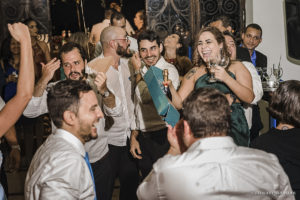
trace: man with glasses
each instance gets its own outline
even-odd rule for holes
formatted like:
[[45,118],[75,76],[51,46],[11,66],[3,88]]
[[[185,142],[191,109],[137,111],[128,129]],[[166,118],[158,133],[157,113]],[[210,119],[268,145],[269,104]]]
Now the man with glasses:
[[99,58],[112,57],[113,61],[106,73],[107,79],[107,87],[115,92],[115,96],[120,99],[123,110],[122,114],[118,116],[113,116],[114,123],[111,128],[107,132],[109,137],[108,140],[111,163],[114,178],[119,177],[120,183],[120,200],[132,200],[137,199],[136,195],[136,191],[139,181],[139,174],[134,160],[129,151],[129,140],[131,133],[131,131],[136,129],[134,113],[134,106],[132,98],[132,94],[133,82],[131,78],[133,73],[129,68],[128,63],[128,59],[131,55],[129,50],[130,42],[127,37],[126,31],[119,27],[113,26],[109,26],[102,31],[100,39],[103,51]]
[[242,46],[245,48],[247,48],[251,57],[251,60],[253,64],[256,68],[259,67],[263,69],[261,70],[267,70],[267,57],[262,53],[254,49],[261,43],[262,39],[262,29],[258,24],[252,23],[254,24],[249,24],[246,28],[244,33],[242,35]]

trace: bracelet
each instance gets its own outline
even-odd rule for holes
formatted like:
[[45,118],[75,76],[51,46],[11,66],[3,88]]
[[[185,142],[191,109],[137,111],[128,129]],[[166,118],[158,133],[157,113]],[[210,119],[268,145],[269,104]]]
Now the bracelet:
[[19,149],[17,150],[21,151],[20,145],[16,144],[18,145],[11,145],[11,149]]

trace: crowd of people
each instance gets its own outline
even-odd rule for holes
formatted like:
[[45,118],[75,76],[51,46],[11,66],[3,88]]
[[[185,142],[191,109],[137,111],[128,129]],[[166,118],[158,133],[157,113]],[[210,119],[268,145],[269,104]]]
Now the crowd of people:
[[[147,29],[145,11],[138,11],[134,20],[137,29],[133,30],[128,21],[122,13],[119,5],[114,3],[106,10],[103,22],[94,25],[89,36],[84,33],[73,33],[68,42],[62,45],[57,57],[51,58],[47,45],[37,40],[37,23],[31,19],[7,26],[12,36],[6,41],[7,47],[1,53],[1,64],[0,73],[2,94],[5,101],[1,100],[0,122],[0,135],[5,137],[12,146],[11,160],[15,160],[15,169],[20,165],[20,150],[14,126],[21,116],[27,119],[38,118],[48,113],[51,120],[51,128],[52,132],[34,154],[27,172],[24,189],[25,199],[92,199],[111,200],[116,178],[120,183],[119,200],[150,199],[299,199],[300,189],[300,160],[297,140],[300,126],[300,81],[290,80],[281,83],[276,91],[271,93],[269,108],[270,115],[278,120],[278,126],[259,137],[262,127],[258,104],[264,94],[258,68],[267,68],[267,57],[255,49],[262,40],[262,28],[257,24],[249,24],[241,34],[241,44],[237,43],[229,18],[225,16],[217,16],[205,24],[195,38],[193,56],[189,59],[183,38],[174,32],[162,39],[157,32]],[[168,78],[161,83],[168,88],[168,103],[180,112],[180,119],[174,127],[168,124],[157,111],[157,106],[154,102],[153,89],[145,80],[148,73],[153,66],[162,71],[168,70]],[[101,59],[110,61],[108,67],[99,61],[95,70],[89,63]],[[5,198],[5,179],[1,179],[0,198]],[[60,70],[64,74],[58,81],[54,74]]]

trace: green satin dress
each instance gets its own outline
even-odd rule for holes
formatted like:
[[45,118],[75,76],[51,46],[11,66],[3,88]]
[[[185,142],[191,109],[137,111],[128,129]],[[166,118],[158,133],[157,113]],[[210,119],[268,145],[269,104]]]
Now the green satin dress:
[[[237,145],[244,146],[249,146],[250,137],[250,133],[243,109],[241,103],[237,103],[233,102],[231,106],[231,129],[229,134],[234,140]],[[231,90],[227,87],[227,85],[222,82],[218,82],[210,83],[207,80],[211,77],[207,74],[202,75],[204,76],[199,77],[196,83],[194,88],[195,90],[199,88],[208,87],[215,88],[227,95],[229,93],[234,96],[235,96]],[[235,76],[233,73],[229,72],[230,76],[232,76],[235,80]]]

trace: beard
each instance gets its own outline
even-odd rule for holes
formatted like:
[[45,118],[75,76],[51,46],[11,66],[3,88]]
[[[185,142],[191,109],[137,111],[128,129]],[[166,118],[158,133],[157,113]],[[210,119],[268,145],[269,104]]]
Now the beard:
[[71,79],[71,76],[74,75],[78,75],[79,77],[79,78],[75,80],[81,80],[85,78],[86,77],[85,70],[84,68],[81,72],[81,73],[76,71],[70,72],[68,76],[66,77],[69,79]]
[[116,52],[119,56],[123,57],[128,58],[132,57],[133,53],[131,51],[130,53],[129,47],[128,45],[126,49],[121,46],[118,44],[118,46]]
[[[96,123],[90,124],[87,123],[82,121],[81,119],[79,122],[80,130],[79,128],[79,133],[78,135],[86,142],[87,142],[93,139],[97,139],[98,135],[97,132]],[[94,130],[94,134],[93,132]]]

